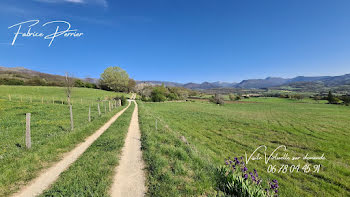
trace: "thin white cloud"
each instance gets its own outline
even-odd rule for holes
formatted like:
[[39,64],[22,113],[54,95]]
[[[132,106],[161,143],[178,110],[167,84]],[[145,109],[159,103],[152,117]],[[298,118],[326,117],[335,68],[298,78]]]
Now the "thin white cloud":
[[108,3],[107,0],[33,0],[35,1],[45,3],[67,3],[84,4],[93,4],[101,6],[106,8],[108,7]]
[[65,0],[66,2],[77,3],[84,3],[84,1],[82,0]]

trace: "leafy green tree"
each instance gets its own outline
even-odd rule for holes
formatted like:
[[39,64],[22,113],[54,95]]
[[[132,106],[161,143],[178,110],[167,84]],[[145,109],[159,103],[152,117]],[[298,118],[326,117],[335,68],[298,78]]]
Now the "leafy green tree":
[[154,102],[162,102],[166,100],[167,90],[163,85],[162,86],[154,87],[151,93],[151,100]]
[[136,83],[136,81],[135,80],[130,78],[128,82],[128,92],[130,92],[135,91]]
[[77,87],[85,87],[85,84],[82,80],[78,79],[74,81],[74,86]]
[[101,81],[102,85],[106,85],[109,89],[116,91],[126,91],[128,86],[129,80],[129,76],[126,71],[121,68],[116,66],[117,67],[109,67],[101,74],[101,78],[100,83]]

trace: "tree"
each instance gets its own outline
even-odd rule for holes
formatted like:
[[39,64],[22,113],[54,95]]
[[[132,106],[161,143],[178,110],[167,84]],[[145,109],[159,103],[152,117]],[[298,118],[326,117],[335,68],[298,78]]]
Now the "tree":
[[66,91],[68,105],[72,104],[71,103],[71,96],[72,90],[74,86],[74,81],[72,77],[66,72],[65,75],[65,93]]
[[328,102],[331,104],[335,104],[336,102],[336,100],[331,91],[329,91],[327,98]]
[[350,103],[350,96],[342,96],[341,99],[344,103],[344,104],[348,106]]
[[77,87],[85,87],[85,83],[83,81],[79,79],[77,79],[76,81],[75,79],[74,86]]
[[151,100],[154,102],[162,102],[166,100],[167,89],[163,86],[157,86],[159,87],[154,87],[151,93]]
[[135,80],[130,78],[128,82],[128,92],[131,92],[135,90],[136,85],[136,81]]
[[104,70],[105,71],[101,74],[101,78],[100,82],[104,85],[105,85],[112,90],[117,91],[126,91],[128,87],[129,80],[129,76],[126,71],[119,67],[108,67],[108,68]]
[[222,96],[218,94],[216,94],[210,98],[209,101],[214,103],[217,104],[223,105],[224,104],[224,100]]
[[235,100],[235,96],[233,94],[229,94],[229,98],[231,101]]

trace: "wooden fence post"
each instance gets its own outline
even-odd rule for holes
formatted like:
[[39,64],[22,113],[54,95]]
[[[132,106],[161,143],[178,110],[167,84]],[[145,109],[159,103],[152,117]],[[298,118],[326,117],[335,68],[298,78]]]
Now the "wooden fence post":
[[71,126],[71,130],[74,130],[73,115],[72,109],[72,105],[69,105],[70,111],[70,116]]
[[82,97],[81,99],[81,104],[83,104]]
[[121,106],[122,106],[120,98],[118,101],[120,107]]
[[26,113],[26,136],[25,140],[26,144],[26,146],[29,150],[31,147],[31,133],[30,129],[31,113]]
[[91,106],[89,106],[88,119],[89,122],[91,122]]
[[11,95],[9,93],[8,98],[9,96],[9,101],[11,101]]
[[98,111],[100,117],[101,115],[100,104],[98,102]]

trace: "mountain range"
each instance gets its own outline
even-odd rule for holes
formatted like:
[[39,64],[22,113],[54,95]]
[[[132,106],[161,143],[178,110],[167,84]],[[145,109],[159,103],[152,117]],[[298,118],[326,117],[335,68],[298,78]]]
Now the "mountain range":
[[309,85],[313,83],[320,85],[320,84],[327,87],[331,87],[343,85],[350,85],[350,74],[347,74],[339,76],[322,76],[312,77],[300,76],[292,78],[268,77],[264,79],[252,79],[244,80],[239,83],[217,82],[189,83],[184,84],[180,83],[156,81],[139,81],[136,83],[148,83],[156,85],[160,85],[163,84],[167,86],[186,87],[184,88],[199,90],[203,90],[217,88],[230,88],[253,89],[257,89],[268,88],[293,85],[291,86],[299,85],[307,83]]
[[[188,83],[181,83],[165,81],[136,81],[138,84],[143,83],[154,85],[159,85],[164,84],[165,86],[184,87],[189,89],[198,90],[204,90],[222,88],[230,88],[251,89],[255,89],[270,88],[287,86],[294,87],[310,87],[314,86],[321,87],[331,87],[346,86],[350,85],[350,74],[346,74],[339,76],[318,76],[314,77],[300,76],[292,78],[268,77],[264,79],[252,79],[244,80],[239,83],[222,82],[216,81],[218,82]],[[39,77],[48,81],[63,81],[65,77],[58,75],[48,74],[35,71],[21,67],[0,67],[0,78],[18,78],[23,80],[27,80],[34,77]],[[83,79],[92,83],[97,83],[98,79],[88,78],[90,79]]]

